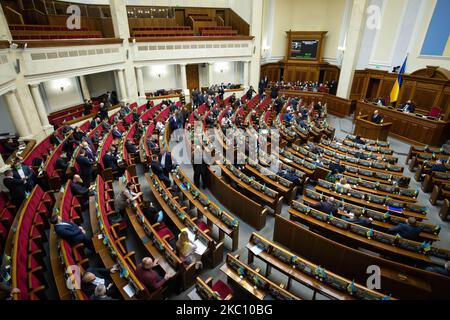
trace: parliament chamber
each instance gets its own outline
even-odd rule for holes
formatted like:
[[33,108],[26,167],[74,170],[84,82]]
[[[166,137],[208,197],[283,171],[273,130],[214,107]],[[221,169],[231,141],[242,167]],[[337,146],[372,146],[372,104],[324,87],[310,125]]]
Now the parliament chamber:
[[190,301],[339,300],[450,300],[450,37],[450,6],[446,0],[315,0],[181,1],[111,0],[78,1],[47,0],[20,1],[0,0],[0,300],[175,300]]

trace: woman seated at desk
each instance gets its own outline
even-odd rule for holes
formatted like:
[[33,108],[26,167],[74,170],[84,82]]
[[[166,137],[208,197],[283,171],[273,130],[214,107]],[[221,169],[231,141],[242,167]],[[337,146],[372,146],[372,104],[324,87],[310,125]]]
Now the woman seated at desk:
[[202,268],[203,264],[200,260],[200,258],[195,252],[198,246],[189,240],[188,231],[184,228],[179,235],[178,242],[177,240],[176,247],[178,255],[183,261],[186,265],[190,265],[191,263],[195,263],[195,267],[198,271],[198,269]]

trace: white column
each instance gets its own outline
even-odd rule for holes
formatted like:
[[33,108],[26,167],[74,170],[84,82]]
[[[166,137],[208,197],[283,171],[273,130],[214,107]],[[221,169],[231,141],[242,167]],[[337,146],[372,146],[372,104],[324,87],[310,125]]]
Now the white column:
[[126,4],[127,1],[123,0],[110,0],[110,8],[114,31],[116,38],[126,39],[123,44],[123,49],[126,54],[126,59],[124,65],[123,77],[127,94],[124,95],[130,102],[134,102],[138,100],[138,88],[135,69],[133,59],[133,52],[136,48],[135,44],[130,44],[128,40],[130,38],[130,34]]
[[83,97],[85,99],[91,99],[91,97],[90,93],[86,79],[87,78],[83,75],[79,77],[80,79],[81,88]]
[[208,86],[210,86],[214,85],[214,72],[213,67],[214,69],[214,63],[210,62],[208,62]]
[[12,120],[20,137],[30,137],[30,131],[28,127],[24,116],[22,113],[21,108],[18,101],[14,91],[10,91],[5,94],[6,103],[8,107]]
[[117,72],[119,83],[119,89],[121,94],[122,100],[126,100],[127,99],[127,95],[125,81],[124,74],[124,70],[117,70]]
[[250,34],[254,37],[253,41],[252,56],[250,66],[249,85],[251,85],[255,88],[258,88],[259,81],[260,77],[261,57],[262,33],[262,27],[263,5],[263,0],[252,0],[251,5],[251,15]]
[[53,126],[50,125],[48,119],[47,113],[45,107],[41,94],[39,90],[39,84],[33,84],[31,85],[30,86],[31,92],[41,123],[43,128],[46,133],[47,134],[51,134],[53,131]]
[[137,84],[139,93],[139,97],[145,97],[145,93],[143,75],[143,67],[136,67]]
[[358,60],[364,28],[365,18],[365,13],[368,0],[354,0],[346,40],[346,46],[343,58],[337,92],[337,96],[343,98],[348,99],[350,95],[352,83],[356,66],[358,62]]
[[249,87],[249,62],[247,61],[243,61],[243,85],[245,88]]
[[188,89],[187,80],[186,68],[186,64],[179,64],[180,71],[181,87],[183,90],[187,90]]
[[118,70],[114,70],[112,71],[114,78],[114,80],[115,90],[117,94],[118,100],[120,101],[124,98],[121,95],[120,82],[119,84],[118,75]]
[[188,89],[187,78],[186,68],[186,64],[179,64],[179,68],[180,72],[179,72],[181,83],[181,87],[185,96],[185,101],[186,103],[190,103],[190,90]]

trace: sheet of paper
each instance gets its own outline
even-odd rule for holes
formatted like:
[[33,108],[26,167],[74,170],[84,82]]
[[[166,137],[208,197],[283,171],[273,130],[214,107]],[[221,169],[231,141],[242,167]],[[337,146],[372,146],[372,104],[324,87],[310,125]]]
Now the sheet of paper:
[[123,287],[123,289],[127,294],[130,298],[134,296],[136,293],[134,286],[130,285],[132,284],[127,284],[127,285]]
[[195,234],[188,230],[188,237],[190,241],[194,243],[197,247],[195,251],[195,253],[202,256],[207,249],[206,245],[204,244],[199,240],[195,240]]
[[206,245],[204,245],[201,241],[197,240],[194,243],[197,247],[195,251],[195,253],[199,255],[203,255],[204,253],[207,249]]
[[187,296],[192,300],[202,300],[200,296],[197,293],[196,289],[192,290],[190,293],[189,292]]
[[255,254],[256,255],[258,255],[264,250],[259,247],[260,246],[255,245],[250,248],[251,252]]

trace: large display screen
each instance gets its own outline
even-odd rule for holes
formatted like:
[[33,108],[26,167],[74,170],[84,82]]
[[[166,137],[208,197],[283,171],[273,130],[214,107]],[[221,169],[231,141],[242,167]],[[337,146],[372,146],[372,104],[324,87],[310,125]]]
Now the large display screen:
[[291,47],[290,58],[295,59],[316,59],[317,57],[317,53],[319,42],[319,40],[292,40],[291,45]]

